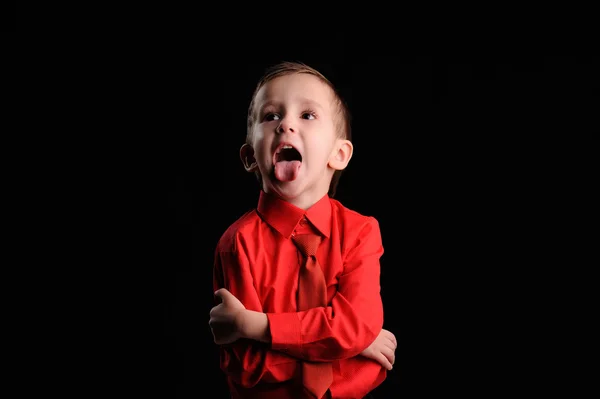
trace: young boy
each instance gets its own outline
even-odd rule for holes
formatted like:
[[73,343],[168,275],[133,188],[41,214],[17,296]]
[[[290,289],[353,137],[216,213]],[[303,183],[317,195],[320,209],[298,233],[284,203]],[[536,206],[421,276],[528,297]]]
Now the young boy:
[[261,189],[257,207],[244,215],[228,228],[219,241],[215,252],[214,281],[215,294],[220,303],[210,311],[210,323],[216,345],[220,345],[221,368],[226,374],[232,398],[357,398],[363,398],[386,379],[386,370],[391,370],[397,344],[393,333],[383,329],[383,310],[380,293],[380,260],[383,250],[379,226],[376,220],[348,209],[333,198],[340,174],[348,165],[353,153],[348,110],[332,84],[318,71],[301,63],[282,63],[269,69],[257,86],[249,108],[247,138],[240,150],[241,159],[246,170],[257,174]]

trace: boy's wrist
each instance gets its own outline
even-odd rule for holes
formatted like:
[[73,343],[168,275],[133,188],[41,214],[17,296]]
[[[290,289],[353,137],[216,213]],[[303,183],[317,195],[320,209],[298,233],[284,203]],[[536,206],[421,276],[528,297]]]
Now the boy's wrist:
[[241,338],[249,338],[247,333],[248,327],[247,329],[248,319],[248,312],[250,312],[246,309],[241,309],[236,316],[236,325],[237,329],[240,334]]
[[238,327],[241,337],[253,340],[267,343],[270,342],[270,334],[268,324],[268,319],[265,313],[244,309],[239,312],[238,317]]

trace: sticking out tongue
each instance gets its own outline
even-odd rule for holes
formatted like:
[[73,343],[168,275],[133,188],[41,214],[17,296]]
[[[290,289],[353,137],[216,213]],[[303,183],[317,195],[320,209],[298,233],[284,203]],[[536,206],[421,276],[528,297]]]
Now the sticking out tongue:
[[289,161],[280,161],[275,163],[275,177],[280,181],[292,181],[296,179],[301,165],[301,161],[297,160],[293,160]]

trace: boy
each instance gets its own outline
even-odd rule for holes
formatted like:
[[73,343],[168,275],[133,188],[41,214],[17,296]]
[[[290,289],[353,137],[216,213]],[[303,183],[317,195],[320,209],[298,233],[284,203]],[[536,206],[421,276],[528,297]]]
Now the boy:
[[221,302],[210,311],[210,323],[215,343],[220,344],[221,369],[225,372],[233,398],[352,398],[361,399],[382,383],[393,364],[396,341],[393,334],[383,328],[383,310],[380,293],[380,258],[383,252],[379,226],[375,218],[363,216],[346,208],[333,198],[340,173],[348,164],[353,153],[348,110],[331,83],[316,70],[300,63],[283,63],[270,68],[257,86],[249,108],[247,138],[240,150],[240,156],[246,170],[257,174],[261,189],[257,208],[248,212],[227,229],[219,241],[215,254],[214,277],[215,295]]

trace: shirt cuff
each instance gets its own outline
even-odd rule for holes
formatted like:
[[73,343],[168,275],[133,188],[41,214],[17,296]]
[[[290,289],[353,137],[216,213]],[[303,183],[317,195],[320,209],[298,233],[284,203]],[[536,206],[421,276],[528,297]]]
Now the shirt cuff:
[[271,338],[271,345],[273,350],[285,351],[291,347],[293,348],[301,346],[301,324],[299,319],[297,313],[267,313]]

